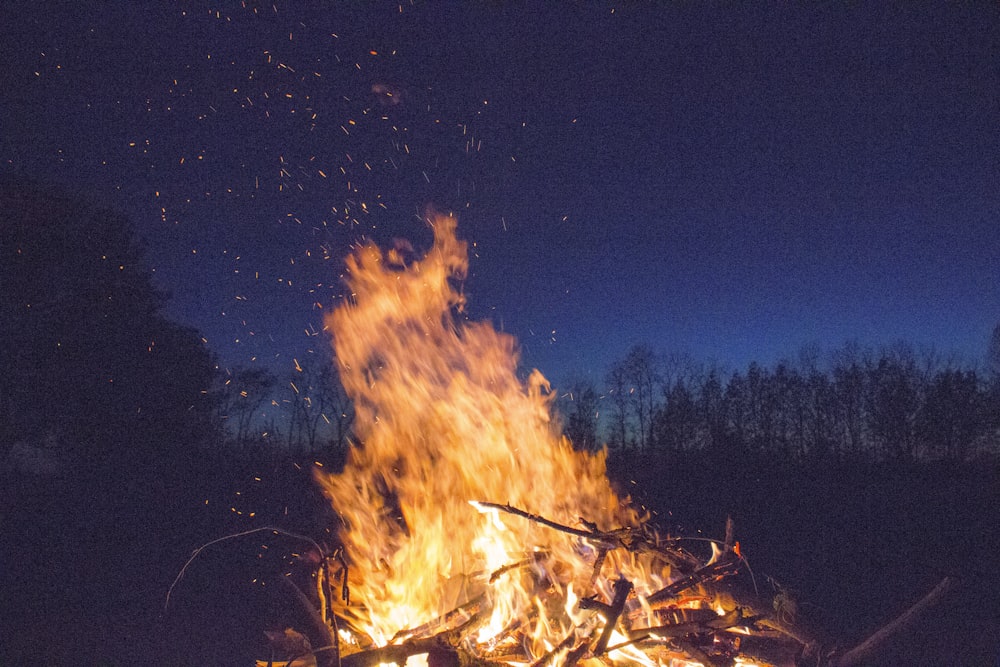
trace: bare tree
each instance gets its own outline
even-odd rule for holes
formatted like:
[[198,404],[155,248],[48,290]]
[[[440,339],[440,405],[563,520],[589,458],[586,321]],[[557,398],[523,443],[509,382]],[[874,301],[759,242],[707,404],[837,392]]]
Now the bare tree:
[[927,454],[939,458],[963,460],[968,457],[972,445],[987,432],[986,405],[986,396],[975,371],[948,367],[937,373],[929,384],[927,395],[918,419],[919,429]]
[[996,384],[1000,384],[1000,322],[993,329],[988,345],[986,359],[986,370],[989,380]]
[[859,347],[855,344],[847,344],[835,353],[833,371],[833,389],[840,434],[841,450],[851,455],[861,455],[867,448],[868,443],[867,434],[868,420],[866,411],[867,377],[864,370],[864,361]]
[[256,420],[262,416],[258,413],[269,397],[278,379],[270,371],[257,367],[252,368],[240,367],[226,373],[222,380],[222,386],[216,391],[219,414],[238,446],[245,446],[253,439],[251,434],[254,429]]
[[591,382],[583,379],[577,379],[570,383],[570,390],[562,395],[559,401],[560,407],[566,421],[564,433],[576,448],[584,450],[595,450],[599,447],[598,429],[599,401],[597,391]]
[[629,420],[631,404],[627,379],[628,375],[627,370],[623,361],[616,361],[609,368],[606,375],[606,382],[608,386],[608,393],[612,401],[612,409],[611,413],[612,421],[611,432],[609,436],[609,444],[619,447],[623,450],[627,448],[629,441]]
[[337,370],[337,359],[334,360],[320,385],[321,391],[325,394],[324,403],[325,410],[321,415],[323,419],[331,428],[331,433],[327,444],[337,450],[342,450],[347,447],[353,424],[355,415],[353,404],[342,385]]
[[635,345],[629,351],[625,359],[624,364],[633,409],[637,422],[636,427],[638,448],[644,449],[650,445],[652,430],[652,418],[656,404],[656,397],[654,389],[659,380],[659,371],[657,367],[657,357],[650,348],[644,345]]
[[883,351],[877,361],[868,365],[869,384],[871,389],[868,396],[872,432],[875,438],[875,444],[880,450],[881,455],[896,459],[914,458],[916,451],[916,419],[920,407],[919,378],[913,353],[909,348],[900,345]]
[[332,446],[338,449],[346,446],[350,426],[353,422],[353,408],[340,382],[333,360],[329,361],[310,357],[301,362],[297,362],[287,390],[285,403],[289,408],[287,442],[291,450],[312,452],[323,446]]

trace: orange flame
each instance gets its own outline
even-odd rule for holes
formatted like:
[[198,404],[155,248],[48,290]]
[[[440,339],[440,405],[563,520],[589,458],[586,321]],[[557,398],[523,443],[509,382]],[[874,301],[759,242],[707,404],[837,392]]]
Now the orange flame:
[[[458,319],[465,299],[454,283],[467,273],[467,245],[455,237],[456,218],[438,215],[431,220],[435,242],[424,258],[405,265],[396,251],[384,252],[371,243],[356,248],[346,263],[351,299],[328,316],[343,384],[355,404],[358,445],[352,448],[342,474],[319,473],[318,480],[345,523],[341,535],[350,564],[350,595],[362,605],[350,609],[352,623],[378,645],[389,643],[399,632],[424,624],[480,596],[490,618],[479,626],[475,641],[486,644],[517,622],[536,657],[551,649],[585,620],[586,613],[575,608],[577,598],[599,592],[610,600],[613,583],[620,575],[634,578],[638,596],[663,583],[661,576],[639,571],[633,555],[610,553],[599,578],[592,583],[596,551],[582,538],[472,503],[481,501],[513,505],[565,525],[577,526],[582,516],[604,530],[637,524],[636,514],[614,494],[606,476],[604,455],[576,452],[560,432],[551,410],[552,397],[545,379],[535,370],[524,383],[518,378],[516,344],[511,336],[495,331],[489,324]],[[565,607],[556,610],[538,596],[539,588],[558,591]]]

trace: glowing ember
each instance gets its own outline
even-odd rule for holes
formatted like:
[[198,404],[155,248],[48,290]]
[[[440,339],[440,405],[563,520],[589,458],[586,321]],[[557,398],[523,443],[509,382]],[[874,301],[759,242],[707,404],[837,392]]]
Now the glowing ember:
[[[655,539],[643,532],[638,515],[615,495],[606,477],[604,455],[576,452],[553,421],[547,381],[535,370],[525,383],[518,378],[515,340],[485,324],[460,319],[464,298],[455,285],[467,270],[466,244],[456,239],[454,217],[433,217],[434,245],[423,259],[406,263],[398,251],[383,252],[371,243],[357,248],[347,261],[350,301],[328,316],[344,386],[355,403],[358,445],[352,449],[343,474],[319,473],[318,480],[345,523],[341,533],[348,562],[351,602],[336,611],[349,621],[357,648],[384,646],[462,626],[463,649],[476,658],[498,662],[529,663],[546,656],[556,661],[579,650],[572,661],[594,654],[629,664],[668,664],[685,656],[666,643],[655,661],[636,645],[664,625],[662,599],[670,598],[674,616],[693,608],[710,618],[723,619],[727,609],[711,610],[719,600],[689,592],[690,600],[677,603],[662,590],[679,564],[657,548],[630,548],[636,539],[655,546]],[[686,562],[685,576],[702,564]],[[719,628],[740,625],[732,617]]]

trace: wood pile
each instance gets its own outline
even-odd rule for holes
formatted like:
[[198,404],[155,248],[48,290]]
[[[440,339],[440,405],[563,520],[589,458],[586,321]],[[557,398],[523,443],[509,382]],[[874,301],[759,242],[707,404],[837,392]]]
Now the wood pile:
[[[272,659],[257,661],[258,665],[284,666],[373,667],[389,663],[404,664],[411,656],[426,655],[428,667],[505,666],[557,667],[615,665],[732,667],[756,665],[762,667],[853,667],[874,656],[889,637],[906,630],[913,620],[958,584],[948,577],[916,604],[850,651],[803,622],[796,603],[786,591],[773,585],[758,588],[734,538],[732,522],[728,522],[724,539],[714,541],[711,556],[696,557],[685,538],[662,538],[647,526],[607,531],[581,520],[582,529],[563,525],[512,506],[483,502],[479,506],[511,514],[578,537],[594,548],[592,590],[612,591],[578,599],[576,606],[585,620],[574,624],[559,643],[541,655],[531,654],[526,636],[536,618],[511,619],[508,626],[485,642],[476,639],[491,612],[489,588],[434,620],[398,633],[388,645],[378,646],[347,621],[351,595],[346,583],[348,565],[340,551],[322,559],[315,574],[313,594],[294,589],[311,614],[314,636],[322,636],[326,645],[313,649],[305,637],[293,631],[274,637]],[[661,562],[671,574],[668,584],[641,599],[635,592],[635,582],[612,575],[602,588],[593,585],[600,578],[609,576],[604,566],[608,555],[620,549]],[[515,570],[534,576],[535,597],[541,602],[536,613],[559,614],[566,602],[533,564],[538,555],[530,555],[488,576],[490,586]]]

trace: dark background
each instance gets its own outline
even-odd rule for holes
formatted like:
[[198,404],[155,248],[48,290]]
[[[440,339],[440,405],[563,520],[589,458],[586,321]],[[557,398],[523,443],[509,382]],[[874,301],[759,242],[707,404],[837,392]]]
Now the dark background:
[[997,276],[998,226],[998,8],[990,4],[824,7],[764,3],[751,6],[479,3],[198,2],[149,6],[123,2],[46,2],[0,8],[5,57],[0,154],[4,172],[59,186],[126,213],[148,244],[155,283],[176,296],[166,307],[170,317],[199,331],[225,367],[255,364],[283,375],[307,355],[329,356],[320,316],[341,296],[341,259],[357,239],[404,237],[425,249],[430,238],[420,218],[429,206],[456,213],[475,254],[466,288],[474,317],[487,317],[519,339],[525,362],[562,386],[578,375],[599,379],[605,367],[637,343],[648,343],[736,369],[794,357],[804,344],[831,350],[852,339],[874,348],[900,340],[979,363],[1000,309]]
[[[267,526],[308,537],[327,551],[335,546],[333,512],[310,479],[315,466],[336,470],[350,444],[351,409],[332,366],[304,368],[289,378],[299,389],[252,369],[231,373],[220,366],[197,333],[167,318],[126,218],[48,189],[7,182],[0,191],[5,235],[4,284],[17,286],[0,298],[3,365],[2,551],[2,664],[245,664],[268,653],[263,631],[309,626],[285,576],[307,577],[315,563],[309,541],[262,531],[213,542]],[[992,664],[998,650],[997,546],[999,372],[982,373],[942,358],[919,358],[904,345],[875,351],[846,346],[827,367],[811,362],[748,367],[731,374],[638,346],[607,368],[605,398],[583,380],[555,397],[565,431],[581,449],[609,444],[611,479],[653,514],[654,525],[672,534],[719,538],[732,516],[763,600],[790,591],[811,623],[852,646],[950,575],[963,585],[882,653],[893,664]],[[271,400],[282,406],[281,419],[261,420],[258,407]],[[212,542],[191,561],[193,550]]]
[[[765,574],[792,591],[815,623],[852,645],[951,574],[964,584],[872,664],[993,665],[1000,651],[996,556],[998,364],[998,150],[995,126],[1000,86],[996,7],[576,6],[188,2],[142,7],[131,3],[59,2],[1,7],[0,210],[0,476],[0,664],[246,664],[265,650],[263,630],[305,624],[281,578],[307,569],[299,541],[257,533],[206,547],[165,598],[193,549],[219,537],[272,524],[332,545],[330,512],[308,479],[315,460],[334,468],[344,455],[352,413],[338,386],[320,316],[340,302],[342,259],[355,240],[409,237],[420,250],[430,241],[421,217],[429,205],[455,212],[471,249],[470,318],[488,319],[520,339],[524,368],[538,367],[555,382],[567,432],[580,447],[611,446],[611,475],[670,531],[719,537],[731,515],[763,595],[774,591]],[[321,408],[306,411],[286,387],[294,377]]]

